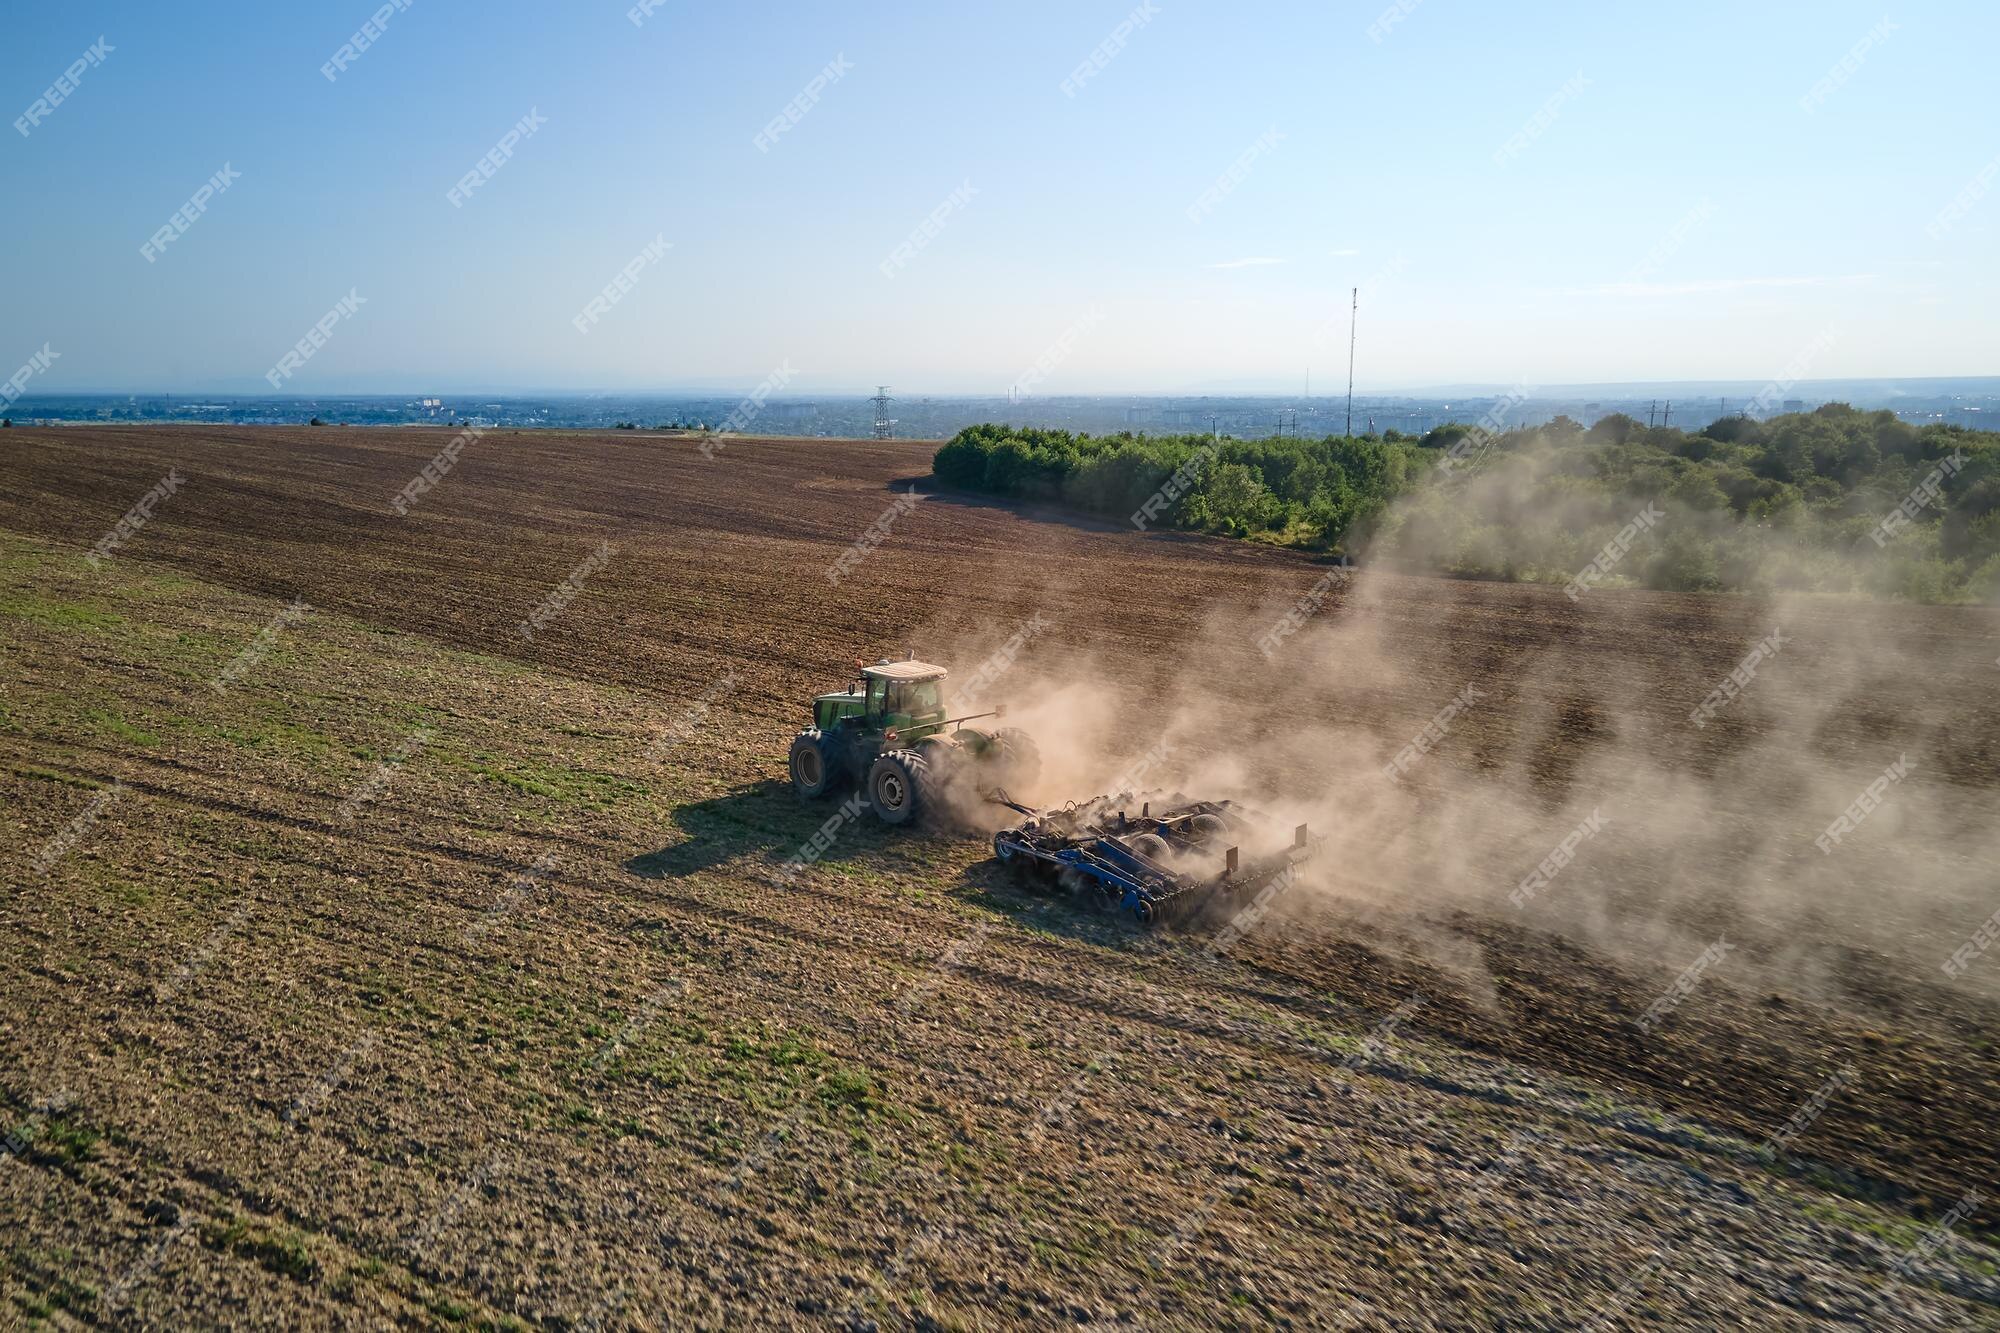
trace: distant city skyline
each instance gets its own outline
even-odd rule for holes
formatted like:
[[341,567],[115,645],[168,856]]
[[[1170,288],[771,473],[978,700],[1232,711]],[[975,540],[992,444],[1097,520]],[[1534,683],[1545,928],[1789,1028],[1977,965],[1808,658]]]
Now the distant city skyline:
[[199,19],[134,3],[24,9],[0,52],[1,158],[15,201],[1,216],[0,381],[31,365],[30,392],[673,393],[746,390],[788,365],[791,392],[861,392],[883,380],[935,394],[1135,394],[1345,392],[1351,290],[1360,288],[1357,392],[1435,392],[1438,386],[1961,376],[2000,372],[1990,312],[2000,271],[2000,141],[1986,100],[2000,12],[1976,0],[1922,0],[1891,11],[1846,0],[1746,8],[1705,0],[1660,11],[1470,6],[1443,0],[1221,7],[1031,0],[999,6],[688,7],[643,0],[562,6],[434,0],[290,8],[214,0]]
[[[111,394],[23,397],[11,409],[18,423],[159,421],[201,425],[301,424],[317,418],[331,425],[397,425],[608,430],[708,427],[753,435],[860,437],[872,432],[873,399],[853,392],[755,399],[733,390],[676,394],[517,394],[253,396],[218,394]],[[1534,427],[1564,415],[1589,426],[1617,412],[1644,422],[1698,430],[1723,415],[1765,418],[1839,401],[1867,410],[1887,408],[1906,421],[1990,429],[2000,422],[2000,376],[1981,379],[1886,380],[1712,384],[1550,386],[1545,388],[1461,386],[1438,395],[1355,394],[1353,431],[1419,434],[1452,422]],[[1292,433],[1317,437],[1344,433],[1348,426],[1346,397],[1234,394],[1040,396],[1010,400],[1007,396],[905,393],[891,398],[892,433],[903,438],[942,439],[969,425],[991,422],[1101,434],[1123,431],[1159,434],[1215,432],[1246,438]]]

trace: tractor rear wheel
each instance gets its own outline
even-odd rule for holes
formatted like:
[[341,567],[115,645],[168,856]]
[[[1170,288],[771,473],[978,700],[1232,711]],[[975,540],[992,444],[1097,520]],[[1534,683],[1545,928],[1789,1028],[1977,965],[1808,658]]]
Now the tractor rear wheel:
[[1001,728],[993,733],[991,750],[995,776],[998,785],[1011,791],[1031,787],[1040,775],[1042,765],[1038,747],[1031,736],[1017,728]]
[[916,819],[924,801],[924,788],[928,778],[928,768],[921,756],[909,751],[884,753],[873,762],[867,778],[867,793],[870,805],[879,820],[891,826],[907,825]]
[[790,774],[795,790],[802,798],[815,799],[826,795],[839,779],[839,770],[826,737],[816,729],[809,729],[795,738],[790,751]]

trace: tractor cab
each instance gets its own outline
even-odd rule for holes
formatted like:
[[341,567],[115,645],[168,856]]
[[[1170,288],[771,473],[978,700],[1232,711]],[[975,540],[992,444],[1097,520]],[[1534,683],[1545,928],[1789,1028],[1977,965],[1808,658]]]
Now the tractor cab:
[[947,673],[944,668],[914,660],[895,662],[885,660],[862,667],[849,690],[815,698],[814,725],[826,733],[841,728],[848,718],[856,721],[846,724],[869,734],[894,731],[899,741],[905,744],[937,733],[946,721],[942,685]]
[[898,743],[907,744],[939,732],[946,719],[941,685],[947,674],[944,668],[914,660],[882,662],[862,668],[860,681],[864,702],[862,715],[867,729],[894,733]]

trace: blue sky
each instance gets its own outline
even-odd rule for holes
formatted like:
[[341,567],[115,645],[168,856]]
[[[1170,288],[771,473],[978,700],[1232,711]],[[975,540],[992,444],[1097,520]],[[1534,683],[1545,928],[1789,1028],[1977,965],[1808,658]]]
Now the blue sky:
[[[380,3],[202,3],[196,12],[147,2],[19,6],[0,54],[0,113],[22,116],[100,36],[111,49],[26,134],[0,130],[0,362],[15,366],[46,344],[61,355],[36,389],[267,390],[265,374],[344,295],[364,298],[284,386],[313,392],[746,388],[789,365],[789,391],[1004,392],[1042,358],[1037,394],[1280,388],[1345,379],[1347,289],[1362,286],[1361,391],[1443,384],[1769,378],[1809,350],[1809,376],[2000,374],[1991,310],[2000,269],[2000,184],[1938,224],[1999,156],[2000,9],[1987,0],[1642,5],[1161,1],[1071,96],[1062,85],[1134,10],[1132,0],[1009,0],[1005,3],[711,4],[665,0],[635,26],[631,0],[411,0],[334,81],[321,70]],[[139,250],[225,162],[241,176],[149,264]],[[531,109],[546,120],[459,208],[446,195]],[[672,246],[581,334],[575,317],[659,236]],[[837,57],[850,67],[764,152],[752,141]],[[957,192],[933,237],[890,259]]]

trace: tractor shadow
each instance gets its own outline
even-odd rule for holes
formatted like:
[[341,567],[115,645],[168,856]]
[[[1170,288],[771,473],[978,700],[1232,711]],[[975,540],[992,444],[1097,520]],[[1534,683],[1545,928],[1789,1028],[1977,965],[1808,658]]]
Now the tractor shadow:
[[788,860],[825,820],[841,811],[837,802],[809,808],[788,783],[768,779],[751,787],[674,809],[673,822],[682,837],[667,847],[629,859],[623,868],[642,879],[684,879],[746,857],[760,857],[775,866]]
[[624,869],[643,878],[669,880],[691,876],[751,855],[775,867],[791,860],[819,830],[837,820],[838,837],[827,859],[834,860],[873,849],[883,841],[883,831],[865,816],[844,818],[842,800],[802,802],[788,781],[767,779],[728,794],[676,808],[670,818],[683,837],[665,847],[627,859]]
[[[939,869],[927,876],[937,841],[985,841],[990,835],[965,826],[945,825],[906,830],[886,828],[865,812],[848,819],[841,815],[846,795],[822,801],[802,802],[786,779],[768,779],[714,798],[677,807],[670,819],[681,837],[667,846],[629,858],[622,867],[639,878],[663,881],[679,880],[753,857],[774,870],[792,861],[823,828],[832,830],[821,863],[829,867],[871,868],[905,876],[929,877],[938,892],[1036,933],[1070,938],[1124,951],[1153,949],[1174,929],[1147,931],[1125,916],[1076,899],[1054,884],[1007,866],[988,856],[950,874]],[[815,892],[809,879],[793,885],[802,891]]]

